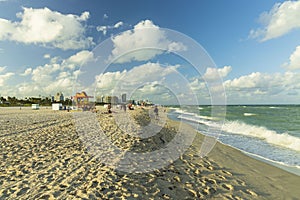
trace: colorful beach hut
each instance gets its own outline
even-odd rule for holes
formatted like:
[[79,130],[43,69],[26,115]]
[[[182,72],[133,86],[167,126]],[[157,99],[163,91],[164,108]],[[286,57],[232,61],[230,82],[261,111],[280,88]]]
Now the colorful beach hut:
[[90,105],[89,99],[92,98],[93,98],[93,96],[89,96],[85,93],[87,92],[81,91],[83,92],[78,93],[77,92],[75,96],[73,96],[73,100],[78,108],[80,108]]

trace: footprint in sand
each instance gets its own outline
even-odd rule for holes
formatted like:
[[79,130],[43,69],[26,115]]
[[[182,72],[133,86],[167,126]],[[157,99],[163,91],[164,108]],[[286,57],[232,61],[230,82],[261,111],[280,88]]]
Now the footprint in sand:
[[209,189],[211,188],[208,187],[202,190],[202,194],[207,195],[211,194],[210,193]]
[[237,179],[236,181],[239,185],[244,186],[246,186],[246,183],[244,181],[240,180]]
[[232,176],[232,173],[228,172],[230,171],[222,170],[223,173],[227,175]]
[[233,190],[234,188],[232,185],[228,184],[224,184],[226,183],[222,184],[222,187],[228,190]]
[[216,174],[214,175],[220,179],[226,180],[225,176],[218,174]]
[[235,195],[225,195],[226,198],[232,200],[242,200],[244,199]]
[[249,194],[256,197],[258,196],[255,192],[249,189],[246,189],[245,193]]
[[205,178],[204,180],[208,183],[213,184],[217,184],[216,180],[209,178]]

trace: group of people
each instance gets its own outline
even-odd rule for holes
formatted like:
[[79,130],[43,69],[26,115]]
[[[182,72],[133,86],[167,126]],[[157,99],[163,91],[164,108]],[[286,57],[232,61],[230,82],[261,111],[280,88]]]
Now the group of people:
[[[125,113],[127,108],[130,110],[134,110],[133,104],[128,104],[126,107],[126,104],[123,104],[118,106],[120,109],[120,110],[124,110]],[[157,104],[156,106],[155,104],[154,109],[155,119],[158,119],[159,117],[159,112]],[[107,111],[108,113],[112,113],[112,109],[111,111],[112,107],[111,104],[108,104],[107,107]]]

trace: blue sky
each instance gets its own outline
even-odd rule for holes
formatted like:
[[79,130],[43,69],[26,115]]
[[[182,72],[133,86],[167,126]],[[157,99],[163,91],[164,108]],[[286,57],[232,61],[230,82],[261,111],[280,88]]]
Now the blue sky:
[[[176,77],[168,69],[177,70],[188,79],[190,89],[197,93],[199,99],[205,99],[203,103],[210,102],[209,93],[215,88],[207,88],[203,82],[212,79],[216,72],[223,79],[228,104],[287,103],[299,103],[300,95],[300,13],[300,1],[187,1],[96,1],[68,0],[64,1],[36,0],[25,1],[15,0],[0,0],[0,95],[21,97],[38,95],[47,96],[61,90],[69,97],[74,89],[74,81],[71,77],[82,74],[78,66],[82,64],[92,65],[98,55],[93,50],[106,39],[115,38],[120,32],[122,37],[119,41],[111,40],[116,48],[110,50],[117,50],[125,45],[133,45],[133,43],[125,44],[125,42],[139,37],[134,27],[154,27],[161,30],[168,29],[180,32],[191,38],[201,45],[211,57],[216,65],[217,69],[208,69],[201,74],[192,75],[192,70],[184,70],[191,67],[184,61],[176,63],[172,56],[168,57],[157,53],[153,56],[138,60],[132,58],[130,63],[114,63],[109,74],[100,70],[101,74],[93,74],[113,85],[98,84],[100,91],[109,93],[115,87],[119,77],[126,76],[130,77],[130,71],[134,72],[142,79],[139,73],[145,69],[154,76],[158,74],[165,74],[149,79],[143,79],[145,84],[138,90],[146,92],[149,98],[157,99],[166,92],[166,76],[175,83]],[[122,32],[132,30],[130,36],[126,37]],[[181,90],[179,90],[172,95],[184,95]],[[173,39],[167,38],[159,38],[171,43]],[[159,30],[154,36],[162,37]],[[77,88],[84,89],[84,85]],[[178,50],[184,51],[185,47]]]

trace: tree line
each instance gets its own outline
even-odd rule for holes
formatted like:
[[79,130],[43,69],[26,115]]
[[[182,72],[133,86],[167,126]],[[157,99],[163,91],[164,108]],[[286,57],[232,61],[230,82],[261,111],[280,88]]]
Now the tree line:
[[48,97],[43,98],[31,97],[27,97],[24,99],[19,99],[15,97],[9,97],[11,96],[5,97],[7,98],[1,96],[0,99],[0,106],[31,106],[31,104],[38,104],[44,106],[51,106],[53,102],[54,103],[61,103],[64,105],[72,105],[72,100],[67,98],[63,101],[59,101],[59,102],[56,101],[52,101],[52,99]]

